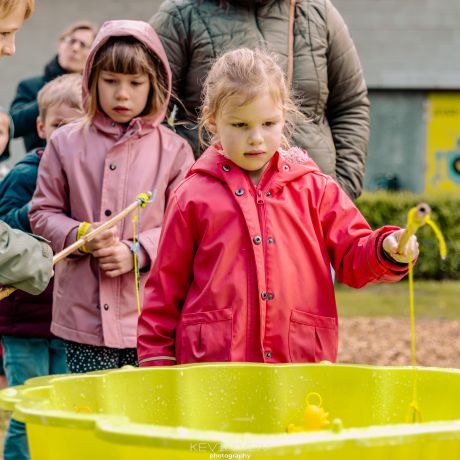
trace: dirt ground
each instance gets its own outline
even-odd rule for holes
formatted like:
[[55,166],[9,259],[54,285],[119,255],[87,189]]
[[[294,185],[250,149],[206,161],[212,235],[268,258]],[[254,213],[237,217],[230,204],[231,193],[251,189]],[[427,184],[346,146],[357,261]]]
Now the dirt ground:
[[[338,362],[383,365],[411,365],[411,347],[410,324],[409,320],[386,318],[341,318],[339,328],[340,332]],[[460,320],[436,320],[418,319],[416,323],[416,352],[417,364],[424,366],[451,367],[460,368]]]

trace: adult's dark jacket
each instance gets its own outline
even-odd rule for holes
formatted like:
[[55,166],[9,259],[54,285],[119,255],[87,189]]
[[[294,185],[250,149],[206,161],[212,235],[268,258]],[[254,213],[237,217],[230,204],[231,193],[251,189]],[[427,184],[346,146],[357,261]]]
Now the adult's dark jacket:
[[24,145],[27,152],[39,147],[44,147],[45,141],[39,138],[36,129],[36,122],[39,112],[37,97],[39,91],[45,84],[63,74],[68,73],[59,64],[57,56],[55,56],[45,67],[43,75],[32,77],[21,81],[18,85],[15,96],[10,108],[10,114],[13,120],[15,128],[14,138],[23,137]]
[[[369,138],[369,105],[366,86],[359,58],[347,28],[341,16],[329,0],[297,0],[295,8],[295,24],[293,88],[301,110],[312,122],[298,121],[291,144],[304,147],[323,172],[335,178],[350,197],[356,199],[361,192]],[[288,59],[288,36],[289,0],[249,0],[245,2],[238,0],[229,1],[228,7],[220,7],[220,0],[165,0],[150,21],[162,40],[173,72],[173,90],[187,110],[182,109],[180,103],[177,120],[186,125],[177,125],[177,132],[189,140],[197,157],[199,153],[196,120],[201,101],[202,84],[214,60],[225,51],[241,47],[266,47],[278,56],[280,65],[286,70]]]
[[[0,301],[0,335],[41,338],[49,338],[54,336],[50,333],[52,302],[53,280],[41,295],[31,295],[19,290],[15,291],[11,295]],[[0,219],[14,228],[27,232],[31,231],[28,215],[28,204],[32,197],[35,188],[42,149],[37,149],[29,153],[14,166],[8,174],[0,183]]]

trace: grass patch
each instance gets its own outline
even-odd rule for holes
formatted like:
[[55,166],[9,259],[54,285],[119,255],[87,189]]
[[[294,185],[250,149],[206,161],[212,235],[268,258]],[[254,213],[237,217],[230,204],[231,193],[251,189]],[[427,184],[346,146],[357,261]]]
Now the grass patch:
[[[339,316],[344,317],[355,317],[359,316],[372,317],[389,316],[399,318],[409,318],[409,293],[407,280],[394,284],[372,284],[360,289],[353,289],[336,282],[336,297]],[[415,312],[416,318],[440,319],[460,319],[460,281],[445,281],[415,280]]]

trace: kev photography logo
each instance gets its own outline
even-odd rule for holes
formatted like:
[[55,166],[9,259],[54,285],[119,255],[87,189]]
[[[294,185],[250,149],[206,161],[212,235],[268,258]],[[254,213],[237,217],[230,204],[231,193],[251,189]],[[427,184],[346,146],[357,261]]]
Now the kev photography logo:
[[209,458],[219,460],[217,459],[228,460],[246,460],[251,458],[251,454],[240,452],[236,453],[223,450],[219,443],[200,442],[190,443],[190,451],[200,453],[209,453]]

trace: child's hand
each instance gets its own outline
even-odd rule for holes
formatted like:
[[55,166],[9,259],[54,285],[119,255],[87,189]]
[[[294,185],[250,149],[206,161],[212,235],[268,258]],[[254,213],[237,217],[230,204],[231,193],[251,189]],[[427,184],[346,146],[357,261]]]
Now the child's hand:
[[[85,244],[86,248],[91,254],[100,249],[109,247],[118,243],[119,239],[117,235],[117,230],[116,225],[98,235],[93,239],[89,242]],[[88,233],[103,224],[100,222],[96,222],[91,224],[91,226],[87,233]]]
[[410,248],[412,261],[418,257],[419,253],[419,245],[417,239],[415,235],[411,236],[405,246],[403,254],[397,253],[399,241],[403,234],[405,230],[401,228],[401,230],[396,231],[386,237],[383,242],[383,248],[386,253],[393,259],[397,262],[402,263],[409,263],[409,258],[408,256]]
[[102,248],[94,251],[92,255],[98,259],[99,265],[108,277],[113,278],[129,272],[132,270],[134,265],[132,252],[127,245],[121,242],[117,242],[116,244],[109,247]]

